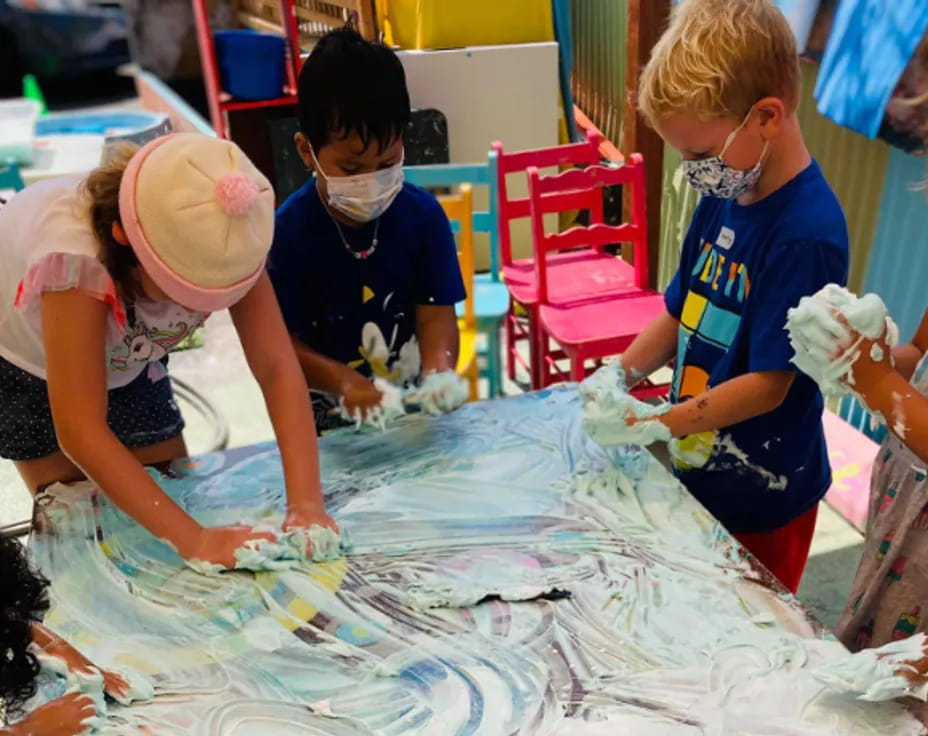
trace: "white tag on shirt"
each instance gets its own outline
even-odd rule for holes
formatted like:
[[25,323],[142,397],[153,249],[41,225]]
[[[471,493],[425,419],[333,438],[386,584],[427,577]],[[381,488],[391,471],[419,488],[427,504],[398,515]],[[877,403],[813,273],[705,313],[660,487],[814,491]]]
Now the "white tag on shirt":
[[717,241],[717,245],[722,248],[727,250],[731,248],[734,243],[735,237],[735,232],[727,227],[723,226],[720,231]]

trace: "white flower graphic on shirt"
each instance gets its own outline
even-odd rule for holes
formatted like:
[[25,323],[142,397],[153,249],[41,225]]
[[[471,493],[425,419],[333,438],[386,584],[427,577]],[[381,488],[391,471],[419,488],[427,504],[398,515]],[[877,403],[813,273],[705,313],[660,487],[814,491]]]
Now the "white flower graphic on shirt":
[[358,349],[360,359],[350,362],[349,367],[358,368],[366,364],[370,366],[373,377],[379,377],[394,383],[405,383],[418,376],[421,363],[416,337],[412,336],[399,350],[397,354],[394,350],[398,325],[394,325],[394,330],[389,344],[384,336],[379,325],[373,322],[367,322],[362,326],[361,343]]

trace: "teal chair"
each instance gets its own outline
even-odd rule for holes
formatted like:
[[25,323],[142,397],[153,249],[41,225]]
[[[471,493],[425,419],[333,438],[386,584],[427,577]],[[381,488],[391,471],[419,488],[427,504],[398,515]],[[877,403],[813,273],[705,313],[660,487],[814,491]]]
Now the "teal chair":
[[[485,360],[485,366],[481,370],[481,376],[487,378],[489,385],[489,394],[492,399],[502,394],[503,373],[500,330],[509,307],[508,291],[500,279],[498,239],[496,208],[496,151],[490,151],[487,164],[436,164],[404,167],[406,181],[424,188],[451,187],[467,183],[475,187],[485,185],[488,189],[489,207],[488,211],[475,211],[473,215],[473,229],[475,233],[488,233],[490,243],[490,269],[488,273],[476,274],[474,278],[474,297],[478,331],[485,336],[486,351],[480,354]],[[458,304],[458,316],[463,317],[463,304]]]
[[6,190],[21,191],[24,187],[24,183],[21,177],[18,165],[15,160],[10,159],[4,164],[0,165],[0,191]]

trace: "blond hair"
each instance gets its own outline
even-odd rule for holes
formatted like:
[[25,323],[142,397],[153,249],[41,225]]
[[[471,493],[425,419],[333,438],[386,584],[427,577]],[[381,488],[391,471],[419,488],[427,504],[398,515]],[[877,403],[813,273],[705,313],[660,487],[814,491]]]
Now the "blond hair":
[[112,234],[113,224],[120,222],[119,205],[119,192],[123,174],[131,158],[138,150],[138,146],[131,144],[123,144],[107,151],[106,162],[91,172],[82,185],[89,200],[90,222],[100,246],[98,258],[110,274],[122,299],[130,304],[142,293],[138,277],[138,262],[131,248],[116,242]]
[[655,46],[640,79],[639,108],[652,127],[674,114],[691,113],[702,119],[730,116],[741,120],[756,102],[765,97],[775,97],[783,100],[789,114],[798,106],[800,87],[799,61],[794,35],[784,16],[771,0],[685,0],[679,6],[669,27]]

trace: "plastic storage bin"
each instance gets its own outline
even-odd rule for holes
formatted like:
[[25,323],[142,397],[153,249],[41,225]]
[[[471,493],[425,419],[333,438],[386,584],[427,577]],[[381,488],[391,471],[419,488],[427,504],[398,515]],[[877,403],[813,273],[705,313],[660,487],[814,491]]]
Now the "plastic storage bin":
[[554,27],[551,0],[525,0],[502,2],[494,0],[375,0],[379,26],[384,30],[387,43],[406,49],[438,49],[484,45],[498,45],[554,41]]
[[40,105],[34,100],[23,99],[0,100],[0,163],[12,159],[21,164],[28,164],[32,162],[35,137],[35,125],[40,113]]
[[281,36],[244,30],[220,31],[214,34],[222,89],[234,98],[245,100],[261,100],[272,99],[282,96],[285,76],[285,39]]

